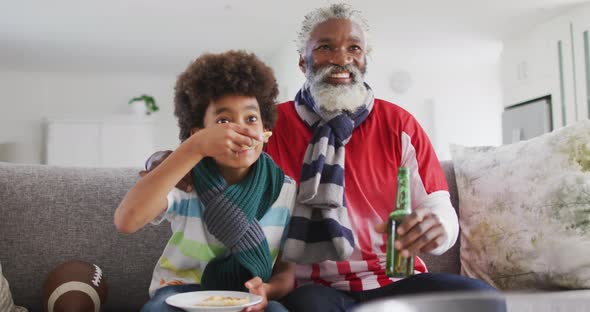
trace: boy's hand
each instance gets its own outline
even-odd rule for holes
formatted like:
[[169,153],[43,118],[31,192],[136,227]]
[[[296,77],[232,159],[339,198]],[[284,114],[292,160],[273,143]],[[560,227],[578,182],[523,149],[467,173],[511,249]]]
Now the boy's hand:
[[[155,168],[165,159],[173,152],[168,150],[166,151],[160,151],[156,152],[150,156],[146,162],[145,166],[145,170],[140,171],[139,175],[142,177]],[[176,188],[177,188],[185,192],[191,192],[193,186],[192,175],[190,171],[176,184]]]
[[[397,229],[397,233],[402,237],[394,243],[395,248],[401,251],[401,256],[406,258],[419,253],[432,251],[443,243],[447,238],[446,232],[442,224],[436,215],[428,208],[417,208],[410,215],[406,217],[402,223]],[[387,233],[387,223],[381,223],[374,226],[376,232],[383,233]]]
[[[233,123],[228,123],[224,124],[220,124],[197,131],[182,144],[189,144],[203,155],[213,157],[231,153],[230,157],[242,150],[244,145],[249,146],[259,144],[263,139],[261,134],[249,128]],[[145,169],[138,174],[142,177],[154,169],[168,157],[173,151],[158,151],[151,155],[146,162]],[[193,187],[192,175],[190,171],[176,184],[176,188],[186,192],[191,192]]]
[[250,128],[234,123],[224,123],[222,124],[216,124],[199,130],[195,132],[184,142],[192,152],[203,156],[214,157],[228,156],[233,157],[239,152],[243,150],[244,146],[253,146],[259,144],[263,141],[262,134]]
[[245,287],[249,289],[249,293],[257,295],[262,297],[262,301],[255,305],[245,308],[242,312],[260,312],[264,310],[268,304],[267,293],[269,284],[263,282],[260,277],[255,277],[245,283]]

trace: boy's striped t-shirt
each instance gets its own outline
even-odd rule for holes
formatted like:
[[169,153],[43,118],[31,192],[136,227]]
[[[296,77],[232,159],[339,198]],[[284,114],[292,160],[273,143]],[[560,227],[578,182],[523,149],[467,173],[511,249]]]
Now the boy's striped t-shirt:
[[[157,289],[168,285],[187,284],[200,284],[202,274],[208,262],[217,256],[221,256],[227,253],[227,248],[208,231],[201,217],[205,208],[194,191],[187,193],[175,188],[167,196],[168,208],[162,215],[152,221],[152,224],[159,224],[164,220],[169,220],[172,231],[172,235],[155,267],[148,293],[153,296]],[[286,176],[279,196],[259,222],[267,239],[273,261],[275,261],[284,241],[286,233],[285,229],[290,219],[296,195],[296,184],[292,179]]]

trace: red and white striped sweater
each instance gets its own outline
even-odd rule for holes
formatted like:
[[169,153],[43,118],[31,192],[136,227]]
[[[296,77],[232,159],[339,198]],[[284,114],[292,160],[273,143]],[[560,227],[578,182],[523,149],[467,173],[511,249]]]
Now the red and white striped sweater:
[[[356,243],[355,249],[348,261],[330,261],[309,265],[297,265],[296,275],[299,286],[309,283],[320,283],[340,290],[351,291],[362,291],[382,287],[396,280],[385,276],[385,236],[374,231],[373,226],[386,221],[394,205],[396,190],[397,168],[406,165],[410,170],[413,209],[424,205],[430,207],[441,221],[447,233],[447,241],[431,253],[440,255],[455,243],[458,233],[457,216],[450,202],[447,183],[443,171],[426,134],[412,115],[397,105],[376,98],[373,110],[364,122],[354,130],[351,139],[346,145],[345,176],[345,199]],[[285,172],[299,183],[300,174],[304,155],[312,135],[311,130],[301,121],[294,108],[294,102],[291,101],[278,105],[278,120],[266,149],[266,151]],[[426,272],[427,268],[422,260],[416,257],[415,266],[416,273]]]

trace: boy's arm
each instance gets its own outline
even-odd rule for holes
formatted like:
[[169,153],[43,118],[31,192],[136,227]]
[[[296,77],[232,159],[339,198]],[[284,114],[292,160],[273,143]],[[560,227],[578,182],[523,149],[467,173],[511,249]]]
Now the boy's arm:
[[295,264],[281,261],[281,255],[280,253],[273,269],[272,276],[268,283],[264,283],[260,277],[255,277],[245,283],[245,285],[249,292],[263,297],[263,301],[260,303],[245,309],[246,312],[263,311],[266,307],[268,303],[268,300],[277,300],[287,295],[291,291],[293,290],[295,283],[294,270],[295,272]]
[[[145,169],[139,172],[140,177],[144,177],[146,175],[154,169],[168,157],[172,152],[171,150],[167,150],[163,151],[158,151],[152,154],[146,161],[145,165]],[[192,174],[190,170],[175,186],[177,188],[185,192],[192,192]]]
[[137,182],[128,192],[115,212],[114,221],[116,226],[119,231],[127,233],[132,233],[138,230],[162,213],[168,205],[166,197],[169,192],[203,157],[201,154],[190,151],[189,145],[181,144],[177,150],[173,152],[155,168],[141,178]]
[[295,264],[290,262],[286,262],[281,260],[281,256],[280,253],[275,264],[271,278],[268,282],[269,286],[267,294],[267,297],[272,300],[277,300],[285,296],[294,289],[295,281]]
[[167,205],[167,194],[198,162],[206,156],[213,157],[230,154],[240,151],[243,145],[249,145],[255,140],[262,141],[261,135],[250,128],[233,123],[218,124],[196,131],[154,169],[140,179],[126,195],[115,212],[114,222],[119,231],[129,233],[135,232],[163,212]]

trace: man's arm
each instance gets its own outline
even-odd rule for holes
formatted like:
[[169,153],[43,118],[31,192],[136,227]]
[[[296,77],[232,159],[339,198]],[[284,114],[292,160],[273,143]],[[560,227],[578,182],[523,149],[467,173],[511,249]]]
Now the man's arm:
[[[402,257],[410,257],[408,256],[426,252],[437,255],[440,255],[453,246],[457,238],[458,227],[457,218],[455,213],[449,214],[445,212],[445,214],[435,213],[431,207],[421,206],[412,212],[396,230],[401,237],[394,245],[396,249],[401,250]],[[373,228],[379,233],[386,233],[387,229],[387,223],[380,223]],[[442,220],[445,220],[444,225]]]
[[458,221],[455,211],[450,202],[448,192],[441,191],[429,194],[428,198],[408,216],[397,230],[401,238],[395,244],[396,248],[402,250],[402,256],[409,256],[424,252],[440,255],[453,246],[456,241],[458,234]]
[[428,198],[416,209],[426,209],[430,210],[441,225],[445,233],[438,240],[436,245],[431,246],[435,248],[425,248],[425,251],[435,255],[439,255],[445,252],[454,245],[458,237],[459,229],[458,218],[455,209],[452,205],[450,199],[450,195],[448,191],[437,191],[428,195]]
[[[428,136],[413,117],[408,119],[401,136],[401,144],[402,154],[401,165],[410,168],[412,200],[417,205],[411,215],[407,217],[397,229],[400,239],[395,242],[395,248],[401,250],[401,255],[405,257],[416,254],[426,252],[433,254],[441,254],[454,245],[458,235],[458,222],[456,213],[451,203],[445,176]],[[382,224],[375,227],[378,232],[385,233],[386,225]]]

